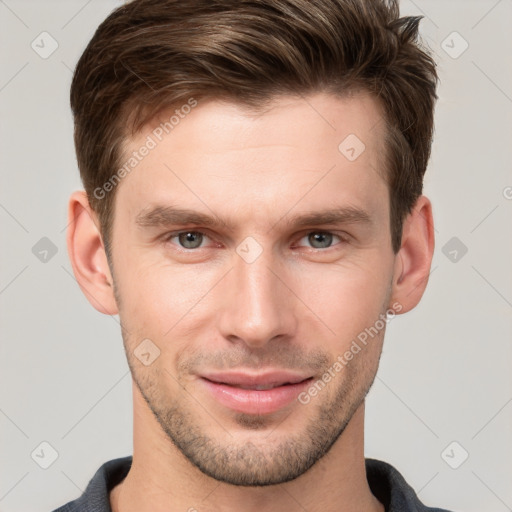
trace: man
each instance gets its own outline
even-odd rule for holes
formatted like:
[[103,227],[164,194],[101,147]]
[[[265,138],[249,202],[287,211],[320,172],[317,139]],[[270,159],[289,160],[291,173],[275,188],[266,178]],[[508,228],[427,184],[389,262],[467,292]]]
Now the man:
[[99,27],[76,67],[71,90],[77,157],[85,190],[73,193],[69,205],[68,248],[75,276],[90,303],[103,314],[119,314],[127,358],[133,380],[134,456],[109,461],[100,468],[81,497],[58,511],[131,512],[196,511],[440,511],[425,507],[394,466],[364,457],[364,401],[377,371],[387,321],[416,307],[426,287],[434,248],[431,202],[422,194],[422,181],[430,153],[437,79],[434,60],[416,43],[419,17],[399,18],[397,3],[374,0],[135,0],[115,10]]

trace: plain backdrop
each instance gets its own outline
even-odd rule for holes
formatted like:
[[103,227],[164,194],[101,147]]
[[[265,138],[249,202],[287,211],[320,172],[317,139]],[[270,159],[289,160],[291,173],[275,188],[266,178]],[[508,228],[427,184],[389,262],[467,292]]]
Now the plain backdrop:
[[[388,325],[380,369],[367,401],[366,455],[390,462],[401,472],[426,504],[467,512],[504,512],[512,509],[512,231],[512,69],[510,58],[512,50],[512,4],[511,0],[403,1],[402,14],[422,14],[421,35],[437,59],[441,79],[433,151],[425,181],[425,194],[432,199],[436,231],[436,246],[430,281],[421,304],[411,312],[397,317]],[[121,2],[100,0],[34,1],[0,0],[1,75],[0,80],[0,150],[2,185],[0,192],[1,256],[0,283],[1,348],[0,361],[0,512],[49,511],[80,495],[95,472],[103,462],[132,453],[131,382],[117,319],[99,314],[84,298],[73,276],[65,247],[66,207],[70,192],[81,187],[74,152],[69,96],[72,70],[97,26]]]

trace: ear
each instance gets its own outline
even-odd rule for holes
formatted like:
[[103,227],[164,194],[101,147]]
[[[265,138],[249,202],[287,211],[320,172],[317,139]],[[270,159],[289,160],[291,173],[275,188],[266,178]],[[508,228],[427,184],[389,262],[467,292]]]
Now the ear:
[[102,313],[111,315],[118,314],[113,288],[113,283],[96,214],[91,209],[85,191],[75,191],[70,198],[68,208],[68,221],[67,242],[68,252],[75,277],[82,291],[93,307]]
[[404,221],[401,247],[395,258],[395,269],[393,281],[393,288],[391,304],[398,302],[402,307],[399,311],[396,307],[396,313],[405,313],[413,309],[419,302],[424,292],[428,282],[434,249],[434,230],[431,201],[426,197],[422,195],[418,199],[413,209]]

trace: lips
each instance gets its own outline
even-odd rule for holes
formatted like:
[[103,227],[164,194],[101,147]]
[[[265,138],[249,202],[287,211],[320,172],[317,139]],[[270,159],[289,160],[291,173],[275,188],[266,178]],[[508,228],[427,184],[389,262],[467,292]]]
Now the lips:
[[233,387],[237,387],[241,389],[254,390],[266,390],[275,388],[283,385],[287,385],[292,384],[287,382],[288,383],[274,383],[255,385],[234,385],[228,384]]
[[256,389],[257,387],[270,388],[288,384],[296,384],[310,377],[309,375],[302,375],[295,373],[283,371],[271,371],[257,374],[252,374],[245,372],[232,372],[204,374],[201,376],[213,382],[249,389]]
[[202,375],[200,380],[213,398],[222,405],[234,411],[250,414],[267,414],[278,411],[296,400],[299,393],[308,385],[312,378],[311,376],[287,371],[269,371],[256,374],[243,372],[211,373]]

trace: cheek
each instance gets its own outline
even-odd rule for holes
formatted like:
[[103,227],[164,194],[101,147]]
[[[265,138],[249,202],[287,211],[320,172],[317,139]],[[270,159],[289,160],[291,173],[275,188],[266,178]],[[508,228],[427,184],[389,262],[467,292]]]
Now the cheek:
[[126,260],[121,272],[116,277],[119,282],[118,287],[122,302],[120,314],[127,324],[147,336],[151,335],[158,339],[187,323],[188,317],[194,316],[195,308],[214,286],[219,274],[217,269],[202,267],[200,271],[196,265],[172,265],[162,261],[154,262],[144,262],[144,258]]
[[319,319],[335,333],[337,339],[341,341],[356,335],[370,325],[372,325],[382,312],[389,294],[388,275],[386,270],[367,263],[356,265],[352,264],[325,266],[313,266],[301,272],[297,294],[308,308],[318,315]]
[[[176,350],[183,344],[192,342],[201,329],[214,328],[223,303],[230,307],[239,302],[226,303],[223,297],[229,295],[225,287],[234,285],[229,278],[223,281],[223,277],[231,263],[221,260],[204,264],[184,264],[172,263],[154,252],[125,247],[125,257],[115,260],[116,282],[122,304],[120,315],[125,327],[134,333],[136,338],[151,338],[163,345],[172,339]],[[290,300],[283,303],[282,308],[294,309],[301,334],[308,337],[321,334],[324,343],[333,343],[333,351],[340,352],[351,339],[375,322],[381,312],[386,297],[388,270],[385,266],[382,253],[373,248],[358,256],[353,253],[337,263],[324,264],[305,262],[281,267],[280,274],[290,290]],[[118,254],[122,254],[121,245]]]

